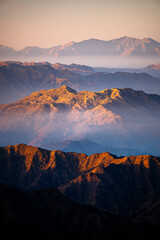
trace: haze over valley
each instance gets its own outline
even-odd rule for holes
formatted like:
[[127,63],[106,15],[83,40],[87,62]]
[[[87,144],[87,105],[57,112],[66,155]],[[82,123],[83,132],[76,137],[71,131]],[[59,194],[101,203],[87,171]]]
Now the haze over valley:
[[80,64],[90,65],[96,67],[114,67],[137,68],[144,67],[152,63],[156,64],[160,63],[160,43],[150,38],[138,39],[125,36],[120,38],[107,41],[92,38],[87,40],[84,40],[80,42],[76,42],[72,41],[63,45],[54,46],[50,48],[40,48],[36,46],[29,46],[19,51],[14,50],[14,49],[7,46],[0,45],[0,60],[11,60],[35,62],[46,61],[53,63],[59,62],[67,64],[75,63]]
[[106,147],[124,148],[135,149],[148,152],[154,155],[159,155],[159,146],[160,100],[160,96],[155,94],[147,94],[142,91],[136,91],[129,88],[119,89],[115,88],[103,90],[99,92],[95,92],[83,91],[79,92],[65,85],[57,89],[45,90],[35,92],[19,101],[14,103],[0,105],[0,109],[1,115],[0,120],[1,144],[5,145],[14,144],[21,142],[50,149],[55,149],[54,144],[64,140],[80,140],[87,139],[98,144],[102,145],[100,152],[104,151]]

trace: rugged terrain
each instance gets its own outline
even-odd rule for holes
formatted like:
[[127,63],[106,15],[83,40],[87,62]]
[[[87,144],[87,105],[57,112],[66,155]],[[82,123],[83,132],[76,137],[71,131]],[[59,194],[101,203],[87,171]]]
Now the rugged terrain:
[[130,72],[122,72],[123,70],[118,69],[113,73],[96,72],[93,68],[81,65],[71,64],[72,65],[56,64],[50,64],[46,62],[42,63],[37,63],[31,62],[27,63],[13,62],[0,62],[0,103],[8,103],[19,100],[33,92],[45,89],[47,90],[60,87],[63,85],[66,85],[77,90],[78,91],[83,90],[96,91],[100,91],[107,88],[132,88],[136,90],[142,90],[148,93],[155,93],[160,94],[160,80],[142,71],[138,73]]
[[87,137],[88,139],[105,146],[110,146],[118,148],[124,148],[137,149],[143,152],[149,152],[155,155],[159,155],[159,146],[160,100],[160,96],[153,94],[147,94],[142,91],[136,91],[127,88],[123,89],[108,89],[98,92],[94,92],[84,91],[78,92],[65,85],[57,89],[43,90],[35,92],[19,101],[11,104],[0,105],[0,143],[4,145],[23,143],[39,146],[50,149],[56,149],[54,143],[65,140],[80,140]]
[[[157,184],[160,180],[160,158],[147,155],[124,157],[117,158],[117,157],[108,153],[94,154],[88,157],[86,154],[72,153],[67,153],[59,151],[50,151],[22,144],[14,146],[11,146],[0,148],[0,181],[24,190],[51,188],[54,187],[58,188],[64,195],[79,203],[90,204],[97,207],[97,208],[120,214],[127,214],[136,210],[138,212],[135,217],[133,213],[131,215],[134,220],[142,222],[140,220],[147,217],[141,215],[142,210],[147,216],[147,210],[150,216],[151,216],[150,209],[155,209],[159,206],[160,194],[160,186]],[[148,217],[147,221],[151,223],[152,217]]]

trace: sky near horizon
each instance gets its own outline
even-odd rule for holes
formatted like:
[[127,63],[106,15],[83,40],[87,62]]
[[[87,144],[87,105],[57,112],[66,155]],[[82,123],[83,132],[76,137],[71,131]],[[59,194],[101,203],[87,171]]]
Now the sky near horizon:
[[103,40],[108,40],[125,36],[140,38],[150,37],[160,42],[160,0],[81,0],[19,0],[0,0],[0,44],[12,47],[17,50],[19,50],[27,46],[50,47],[61,44],[64,44],[70,41],[80,41],[91,38],[95,38]]

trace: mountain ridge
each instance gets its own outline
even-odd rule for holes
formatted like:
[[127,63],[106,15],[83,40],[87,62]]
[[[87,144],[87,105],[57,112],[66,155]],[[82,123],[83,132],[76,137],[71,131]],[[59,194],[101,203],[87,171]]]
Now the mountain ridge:
[[[150,38],[139,39],[128,37],[125,36],[120,38],[109,40],[108,41],[96,39],[90,38],[92,39],[85,40],[78,42],[73,42],[73,41],[63,45],[55,46],[48,48],[43,48],[31,46],[32,47],[27,47],[19,51],[17,51],[11,48],[6,47],[2,45],[0,47],[1,56],[5,57],[5,55],[8,56],[10,52],[10,56],[16,56],[14,57],[21,56],[21,57],[28,56],[33,56],[37,57],[42,56],[62,56],[91,55],[95,54],[96,55],[113,55],[126,56],[133,55],[131,56],[142,55],[148,55],[159,56],[160,54],[160,43]],[[87,45],[87,51],[85,48]],[[6,55],[5,52],[5,48],[6,50]],[[150,43],[150,48],[149,46]],[[113,49],[110,48],[112,47]]]
[[19,144],[19,145],[0,148],[1,167],[0,174],[0,181],[24,190],[35,189],[40,189],[56,187],[66,196],[79,203],[90,204],[98,208],[110,211],[119,214],[128,212],[145,205],[146,204],[153,204],[160,199],[160,190],[157,184],[160,177],[160,158],[147,155],[123,157],[117,157],[108,153],[96,154],[89,156],[85,154],[64,152],[60,151],[50,151],[43,149],[30,146],[23,144]]
[[[99,92],[97,92],[89,91],[85,90],[78,92],[74,89],[66,85],[62,85],[61,87],[53,89],[47,90],[41,90],[37,92],[34,92],[30,95],[14,103],[6,104],[1,104],[1,107],[9,106],[13,106],[18,104],[22,105],[23,102],[30,101],[29,105],[34,104],[35,100],[37,105],[39,103],[37,102],[49,104],[57,101],[57,103],[64,103],[69,104],[72,106],[76,105],[76,101],[80,104],[80,109],[85,108],[98,106],[100,104],[104,106],[107,104],[114,104],[115,100],[118,103],[122,103],[124,102],[126,106],[132,101],[133,106],[138,100],[140,105],[142,100],[145,104],[145,101],[149,101],[153,102],[153,105],[157,104],[154,101],[157,101],[157,103],[160,103],[160,95],[156,94],[146,94],[144,91],[140,90],[134,90],[131,88],[117,88],[105,89]],[[128,102],[128,97],[130,98],[130,102]],[[73,97],[75,101],[76,99],[75,103],[73,100]],[[58,98],[60,98],[60,102],[59,100]],[[94,103],[92,101],[93,99]],[[43,97],[44,94],[44,99]],[[62,97],[64,96],[65,98]]]
[[50,150],[54,148],[65,152],[75,152],[79,153],[82,152],[88,155],[93,155],[91,154],[97,153],[108,152],[113,154],[119,157],[122,156],[126,156],[133,155],[135,156],[148,154],[146,155],[152,155],[152,154],[146,151],[144,152],[139,149],[117,148],[114,146],[106,146],[105,143],[101,144],[97,143],[98,142],[93,142],[93,140],[90,140],[86,138],[81,138],[83,139],[73,140],[69,140],[71,139],[59,141],[57,142],[53,142],[45,146],[44,144],[44,148]]
[[58,67],[48,63],[36,63],[32,62],[28,63],[6,62],[0,62],[0,97],[1,103],[5,103],[15,101],[20,99],[30,94],[35,91],[38,91],[44,89],[48,90],[52,88],[57,88],[63,85],[67,85],[72,88],[80,91],[85,89],[91,91],[100,91],[107,88],[121,88],[125,87],[132,88],[136,90],[142,90],[148,93],[156,93],[160,94],[160,80],[145,73],[128,73],[124,72],[108,73],[92,71],[95,70],[82,65],[77,65],[73,69],[74,65],[64,66],[61,68]]
[[3,144],[7,145],[22,142],[36,146],[49,148],[51,143],[69,139],[74,140],[82,138],[87,138],[98,143],[120,148],[140,149],[144,152],[150,152],[154,155],[159,155],[159,127],[160,105],[160,95],[152,94],[147,94],[142,91],[138,91],[128,88],[124,88],[120,89],[116,88],[103,90],[99,92],[82,91],[78,92],[72,88],[65,85],[57,89],[43,90],[36,92],[16,102],[0,105],[0,139]]

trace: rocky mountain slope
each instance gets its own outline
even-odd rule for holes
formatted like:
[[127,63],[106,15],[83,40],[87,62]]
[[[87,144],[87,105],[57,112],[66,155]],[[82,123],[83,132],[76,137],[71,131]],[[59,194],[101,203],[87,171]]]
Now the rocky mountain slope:
[[[158,183],[160,179],[160,158],[147,155],[124,157],[119,158],[106,152],[107,153],[96,154],[89,156],[84,154],[72,153],[67,153],[59,151],[50,151],[21,144],[22,145],[10,146],[0,149],[0,170],[0,181],[17,187],[21,189],[41,189],[55,187],[57,188],[66,196],[77,202],[81,203],[90,204],[99,208],[116,213],[125,214],[136,209],[145,209],[145,206],[154,206],[160,199],[160,189]],[[143,217],[138,212],[139,219]]]
[[[77,92],[65,85],[57,89],[43,90],[34,93],[17,102],[0,106],[0,122],[1,144],[5,145],[21,143],[22,142],[31,144],[35,146],[48,147],[54,142],[65,140],[79,140],[82,138],[86,138],[100,144],[119,148],[132,148],[153,153],[156,155],[159,154],[159,138],[160,96],[152,94],[147,94],[141,91],[135,91],[131,89],[108,89],[98,92],[93,92],[85,91]],[[53,144],[52,149],[55,149]]]

